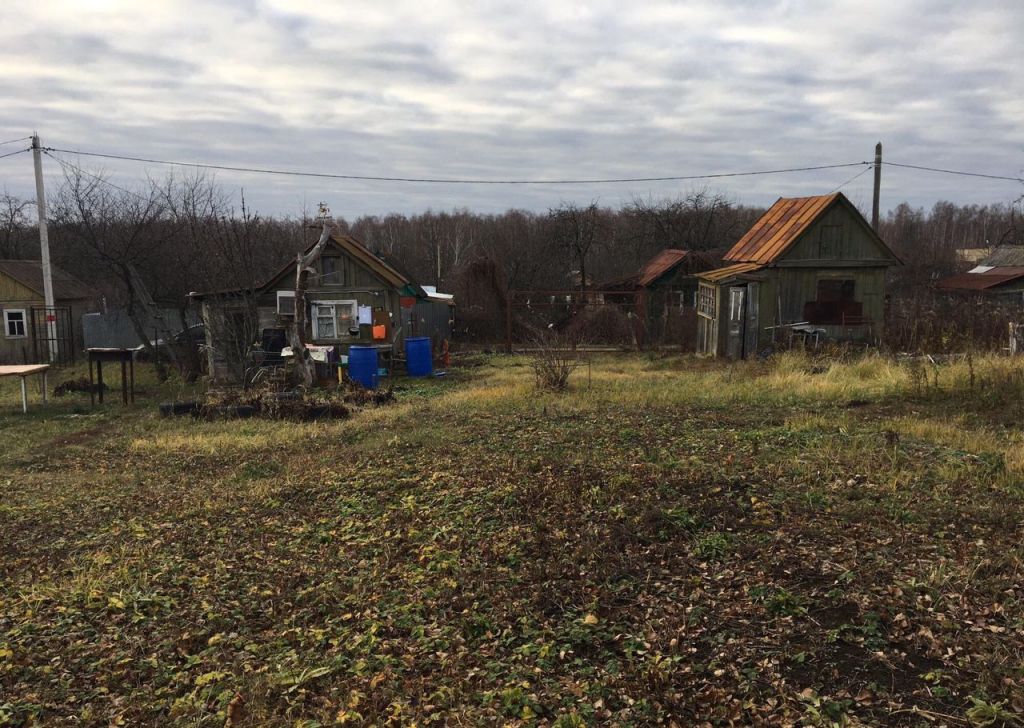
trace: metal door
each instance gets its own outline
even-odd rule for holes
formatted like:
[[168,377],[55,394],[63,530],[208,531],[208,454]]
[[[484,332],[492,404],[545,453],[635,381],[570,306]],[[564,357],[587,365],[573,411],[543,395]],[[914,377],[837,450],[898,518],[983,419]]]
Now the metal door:
[[37,362],[59,364],[73,364],[75,360],[75,350],[70,307],[33,307],[30,312],[31,328],[35,359]]
[[728,322],[726,348],[726,355],[732,359],[743,359],[746,315],[746,286],[733,286],[729,289],[728,306]]

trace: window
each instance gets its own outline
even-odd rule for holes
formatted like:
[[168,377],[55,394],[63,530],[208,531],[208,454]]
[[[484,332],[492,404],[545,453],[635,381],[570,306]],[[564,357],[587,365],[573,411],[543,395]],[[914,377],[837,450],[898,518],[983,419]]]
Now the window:
[[[358,335],[357,301],[352,300],[344,301],[314,301],[312,308],[312,319],[313,339],[318,340],[328,340],[345,338]],[[355,330],[354,335],[351,330]]]
[[743,322],[745,314],[745,288],[731,288],[729,300],[729,320],[732,322]]
[[26,311],[23,309],[4,309],[4,324],[5,334],[7,338],[23,338],[27,337],[26,321]]
[[294,316],[295,312],[295,291],[277,291],[277,314],[284,316]]
[[321,285],[344,285],[345,272],[344,261],[340,256],[323,256],[320,261],[321,269]]
[[809,323],[827,325],[841,325],[862,319],[863,313],[863,304],[856,300],[856,284],[854,279],[818,279],[817,284],[817,297],[815,301],[806,302],[804,309],[804,317]]
[[715,295],[715,287],[703,283],[699,285],[698,298],[698,313],[709,318],[714,318],[716,314]]

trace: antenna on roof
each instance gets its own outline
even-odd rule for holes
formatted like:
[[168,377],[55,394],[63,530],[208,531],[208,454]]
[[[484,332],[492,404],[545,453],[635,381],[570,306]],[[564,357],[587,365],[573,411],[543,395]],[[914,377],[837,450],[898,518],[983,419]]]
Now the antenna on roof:
[[330,214],[330,210],[325,202],[322,201],[318,203],[318,212],[317,219],[322,221],[324,220],[328,220],[331,218]]

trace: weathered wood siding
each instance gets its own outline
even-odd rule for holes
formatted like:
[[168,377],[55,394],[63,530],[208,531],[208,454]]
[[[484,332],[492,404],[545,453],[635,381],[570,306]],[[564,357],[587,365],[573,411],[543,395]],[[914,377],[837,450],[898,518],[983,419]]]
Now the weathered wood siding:
[[831,266],[870,267],[891,265],[894,261],[893,257],[877,243],[863,223],[851,214],[844,205],[836,204],[809,227],[775,265],[779,267],[824,265]]
[[[400,347],[407,333],[401,325],[400,306],[400,293],[379,277],[362,263],[337,246],[330,245],[316,264],[316,273],[310,277],[306,294],[306,301],[355,300],[359,306],[367,306],[386,315],[389,322],[388,341],[373,341],[371,326],[360,326],[360,336],[339,336],[332,339],[312,340],[312,315],[307,315],[306,337],[311,343],[340,345],[344,350],[351,345],[384,344],[395,340],[395,344]],[[289,274],[257,300],[259,328],[286,328],[292,324],[292,317],[277,315],[277,291],[294,291],[294,276]]]

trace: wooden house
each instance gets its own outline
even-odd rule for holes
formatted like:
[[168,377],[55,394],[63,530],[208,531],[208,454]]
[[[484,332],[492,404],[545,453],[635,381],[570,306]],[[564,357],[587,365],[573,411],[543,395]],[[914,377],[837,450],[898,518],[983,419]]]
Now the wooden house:
[[[385,355],[400,353],[405,339],[411,336],[427,336],[435,339],[449,335],[454,302],[444,294],[428,293],[394,265],[369,251],[362,243],[351,236],[333,232],[307,281],[305,340],[316,348],[315,359],[322,355],[330,359],[345,356],[351,345],[375,345]],[[190,294],[201,306],[205,328],[208,371],[215,381],[236,381],[245,377],[240,368],[254,350],[277,358],[286,342],[286,332],[294,322],[296,265],[294,260],[256,290],[234,290]]]
[[734,358],[750,357],[772,343],[795,334],[829,341],[874,340],[881,336],[884,319],[884,295],[886,270],[901,262],[842,193],[800,198],[780,198],[723,257],[727,266],[699,274],[698,309],[698,352]]
[[83,348],[82,315],[97,309],[98,296],[88,286],[64,271],[51,266],[55,308],[48,311],[45,306],[42,266],[39,260],[0,260],[0,312],[2,316],[3,334],[0,338],[0,363],[45,363],[51,361],[51,347],[55,360],[62,362],[72,362]]

